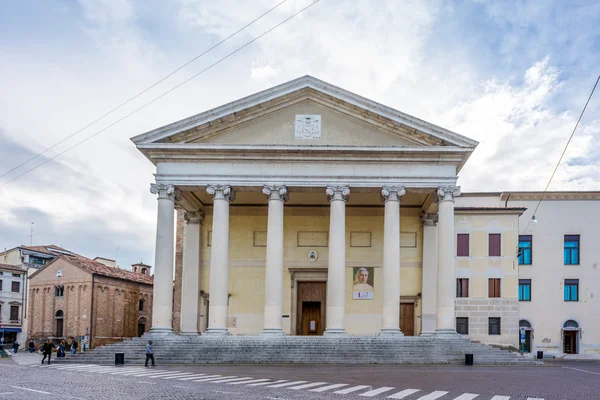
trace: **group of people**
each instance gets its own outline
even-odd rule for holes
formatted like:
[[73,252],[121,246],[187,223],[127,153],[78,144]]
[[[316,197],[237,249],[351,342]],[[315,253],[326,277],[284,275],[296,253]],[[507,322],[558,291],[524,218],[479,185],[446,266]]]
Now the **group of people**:
[[[72,355],[76,354],[78,348],[78,344],[77,340],[73,339],[69,345],[64,339],[59,342],[58,347],[49,338],[40,348],[44,357],[41,362],[43,364],[47,357],[49,366],[51,362],[51,356],[54,348],[56,348],[56,357],[62,358],[66,355],[65,351],[68,346]],[[32,349],[35,350],[34,342],[30,340],[29,344],[30,352],[33,352]]]

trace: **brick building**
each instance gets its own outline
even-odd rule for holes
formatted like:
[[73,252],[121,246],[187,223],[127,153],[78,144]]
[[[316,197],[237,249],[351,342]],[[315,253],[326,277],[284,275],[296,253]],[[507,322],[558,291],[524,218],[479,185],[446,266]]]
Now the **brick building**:
[[145,266],[145,274],[139,268],[137,273],[120,269],[77,255],[70,256],[62,255],[38,270],[29,277],[29,311],[30,319],[28,336],[39,339],[75,337],[92,347],[119,341],[127,338],[139,336],[150,329],[152,318],[152,292],[153,278],[150,274],[150,266]]

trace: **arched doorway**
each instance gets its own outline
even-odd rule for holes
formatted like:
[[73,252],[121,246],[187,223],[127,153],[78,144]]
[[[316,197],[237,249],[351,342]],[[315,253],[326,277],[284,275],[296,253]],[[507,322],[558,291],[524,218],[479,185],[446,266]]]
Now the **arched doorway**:
[[140,317],[138,321],[138,337],[142,337],[145,332],[146,323],[147,321],[145,317]]
[[562,329],[563,343],[563,352],[566,354],[579,354],[579,349],[580,327],[577,321],[573,320],[567,320],[563,325]]
[[58,337],[62,337],[63,335],[63,323],[64,315],[62,310],[58,310],[55,315],[56,321],[56,336]]
[[521,351],[525,353],[529,353],[532,351],[533,343],[532,345],[533,335],[533,330],[532,326],[530,322],[526,320],[519,320],[519,340]]

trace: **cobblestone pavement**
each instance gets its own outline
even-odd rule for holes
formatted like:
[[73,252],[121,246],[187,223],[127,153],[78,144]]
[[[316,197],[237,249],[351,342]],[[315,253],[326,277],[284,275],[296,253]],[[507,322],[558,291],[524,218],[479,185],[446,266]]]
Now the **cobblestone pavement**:
[[600,400],[600,362],[552,362],[543,367],[495,367],[360,365],[355,366],[305,365],[175,366],[147,368],[140,366],[128,366],[59,364],[45,365],[29,363],[0,363],[0,399],[206,399],[262,399],[269,400],[302,399],[325,399],[352,400],[370,398],[379,399],[432,400]]

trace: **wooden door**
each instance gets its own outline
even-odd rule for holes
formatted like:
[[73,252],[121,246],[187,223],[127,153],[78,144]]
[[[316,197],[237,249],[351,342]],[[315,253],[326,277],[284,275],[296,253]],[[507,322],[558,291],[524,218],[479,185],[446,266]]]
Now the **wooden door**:
[[573,331],[567,331],[569,332],[564,332],[564,353],[569,354],[576,354],[577,352],[577,333],[579,332]]
[[414,303],[400,303],[400,329],[404,334],[406,336],[414,336]]
[[[326,282],[298,282],[296,320],[296,335],[306,335],[311,334],[322,335],[325,329],[326,303]],[[315,321],[316,333],[310,333],[310,321]]]
[[526,330],[525,333],[525,339],[524,348],[524,352],[530,353],[531,351],[531,335],[532,331],[530,330]]
[[138,323],[138,337],[142,337],[145,332],[145,324],[143,323]]
[[63,319],[58,319],[56,320],[57,330],[57,337],[62,337],[63,335]]
[[322,321],[321,320],[321,302],[308,302],[304,301],[302,305],[302,316],[301,335],[317,335],[321,334]]

